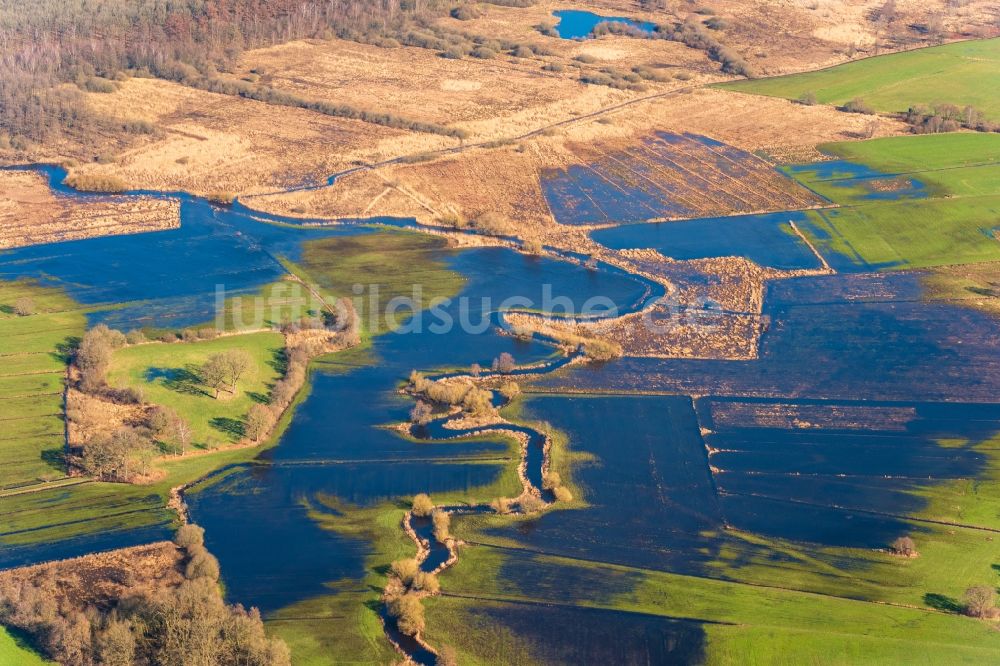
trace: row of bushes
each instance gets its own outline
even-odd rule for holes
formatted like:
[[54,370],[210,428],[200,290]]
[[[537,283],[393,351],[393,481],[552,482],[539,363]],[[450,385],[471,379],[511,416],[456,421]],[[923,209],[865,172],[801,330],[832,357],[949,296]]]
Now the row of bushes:
[[[611,35],[621,35],[644,39],[663,39],[682,43],[691,48],[705,51],[709,58],[719,63],[723,72],[731,74],[752,77],[753,73],[749,65],[739,53],[719,42],[717,38],[708,31],[703,23],[692,17],[680,23],[656,25],[652,31],[643,30],[628,23],[605,21],[597,24],[593,30],[594,36]],[[547,36],[557,37],[558,33],[552,24],[547,23],[536,26],[539,31]],[[726,25],[722,19],[717,19],[710,27],[715,30],[723,29]]]
[[935,133],[955,131],[962,129],[967,129],[985,132],[992,132],[1000,130],[1000,126],[986,119],[980,111],[971,105],[960,107],[956,105],[947,103],[939,103],[932,105],[915,105],[910,107],[904,116],[905,122],[910,125],[916,133]]
[[191,66],[178,62],[172,62],[156,72],[160,76],[189,86],[216,93],[242,97],[270,104],[304,109],[330,116],[357,120],[383,126],[462,139],[466,138],[467,132],[463,129],[406,118],[392,113],[363,110],[344,104],[306,98],[265,85],[239,80],[204,75]]
[[[647,89],[643,81],[663,81],[664,77],[650,68],[642,66],[635,66],[629,72],[610,66],[601,68],[596,72],[586,72],[581,74],[580,81],[588,84],[603,85],[618,89],[624,89],[642,92]],[[577,59],[582,58],[578,55]]]
[[[543,45],[481,35],[447,29],[428,22],[408,22],[386,29],[375,29],[364,31],[349,28],[338,31],[335,35],[343,39],[370,44],[384,48],[395,48],[406,46],[438,51],[442,57],[456,59],[467,57],[490,59],[502,53],[521,58],[552,55],[552,51]],[[452,16],[461,20],[469,20],[478,16],[478,10],[471,5],[462,5],[452,10]]]
[[710,59],[719,63],[723,72],[740,76],[753,77],[753,72],[749,65],[739,53],[722,44],[697,20],[689,19],[682,23],[676,24],[672,27],[658,26],[656,32],[665,38],[682,43],[689,47],[705,51]]
[[[920,134],[950,132],[965,129],[986,132],[1000,131],[1000,126],[986,119],[981,111],[970,105],[964,107],[949,103],[937,103],[929,105],[922,104],[913,105],[902,115],[902,119],[911,126],[914,132]],[[862,97],[854,97],[839,108],[846,112],[873,115],[878,111]],[[817,103],[817,95],[812,91],[805,91],[796,100],[803,105],[813,105]]]

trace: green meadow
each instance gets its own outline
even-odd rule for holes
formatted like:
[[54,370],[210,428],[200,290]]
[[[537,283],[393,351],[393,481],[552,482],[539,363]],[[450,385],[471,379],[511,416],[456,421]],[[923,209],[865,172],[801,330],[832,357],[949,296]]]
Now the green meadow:
[[[78,306],[60,290],[25,281],[0,282],[0,426],[0,489],[20,486],[64,477],[66,472],[62,457],[64,446],[63,396],[66,367],[66,352],[73,340],[81,336],[85,328],[85,316]],[[14,313],[13,304],[21,297],[31,298],[35,313],[23,317]]]
[[804,225],[804,230],[821,252],[839,254],[875,267],[892,268],[915,268],[1000,261],[1000,244],[995,233],[1000,226],[1000,135],[979,133],[950,133],[886,138],[867,141],[829,144],[821,146],[824,151],[844,160],[865,165],[891,175],[882,180],[891,185],[905,186],[914,179],[924,184],[926,197],[891,200],[868,200],[870,183],[853,179],[847,174],[821,175],[818,169],[798,168],[786,171],[798,181],[829,199],[840,207],[809,211],[810,224]]
[[[172,408],[191,424],[193,446],[209,449],[237,441],[242,437],[242,422],[252,404],[266,402],[272,385],[280,378],[283,371],[284,340],[282,334],[266,332],[234,336],[226,336],[206,341],[178,343],[152,343],[129,346],[115,352],[108,375],[108,384],[120,388],[128,386],[139,389],[147,402]],[[199,369],[211,356],[231,350],[242,350],[249,354],[254,363],[241,379],[234,395],[223,390],[217,399],[213,391],[201,384],[198,375]]]
[[978,41],[967,41],[868,58],[817,71],[778,77],[740,81],[719,85],[723,89],[797,100],[805,92],[812,92],[820,104],[842,105],[858,96],[879,112],[905,112],[911,105],[944,102],[961,106],[973,105],[993,121],[1000,121],[1000,98],[996,92],[1000,87],[1000,38]]

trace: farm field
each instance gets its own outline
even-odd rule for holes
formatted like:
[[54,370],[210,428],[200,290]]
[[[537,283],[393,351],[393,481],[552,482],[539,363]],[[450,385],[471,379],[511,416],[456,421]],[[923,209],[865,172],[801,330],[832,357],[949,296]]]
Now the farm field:
[[[0,336],[4,340],[0,365],[0,399],[3,427],[0,451],[0,488],[4,489],[65,477],[66,469],[61,457],[65,446],[63,397],[67,349],[85,330],[85,317],[76,304],[58,289],[39,286],[30,282],[0,282]],[[25,316],[14,313],[17,300],[30,299],[32,314]]]
[[804,229],[822,253],[838,268],[853,270],[872,268],[919,268],[931,266],[978,263],[1000,260],[1000,244],[994,236],[1000,207],[1000,137],[994,134],[956,133],[882,139],[850,144],[827,144],[822,149],[842,159],[786,168],[795,179],[843,207],[811,211]]
[[782,97],[794,100],[808,92],[815,94],[818,103],[840,106],[855,98],[861,98],[881,113],[900,113],[917,104],[951,103],[961,106],[973,105],[994,122],[1000,121],[1000,105],[992,91],[1000,84],[1000,38],[980,41],[961,42],[865,59],[818,71],[760,80],[728,83],[723,87],[735,91]]

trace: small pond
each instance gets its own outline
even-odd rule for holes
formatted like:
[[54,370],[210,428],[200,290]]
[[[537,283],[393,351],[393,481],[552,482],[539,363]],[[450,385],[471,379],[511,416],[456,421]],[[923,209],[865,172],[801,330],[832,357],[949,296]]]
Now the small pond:
[[608,17],[599,15],[592,12],[579,10],[560,10],[553,13],[559,20],[555,27],[560,38],[567,39],[585,39],[591,37],[594,29],[600,23],[623,23],[644,32],[651,33],[655,30],[655,24],[650,22],[642,22],[624,17]]

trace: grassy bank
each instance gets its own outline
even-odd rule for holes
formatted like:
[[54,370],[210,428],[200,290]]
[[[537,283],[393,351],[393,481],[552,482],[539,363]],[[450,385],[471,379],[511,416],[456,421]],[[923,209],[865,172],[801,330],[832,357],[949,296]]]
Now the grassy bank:
[[814,93],[817,103],[841,105],[859,96],[879,112],[904,112],[912,105],[945,102],[961,106],[973,105],[994,121],[1000,120],[1000,97],[996,92],[1000,87],[1000,39],[961,42],[869,58],[814,72],[762,79],[740,81],[719,85],[724,89],[796,100],[806,92]]

